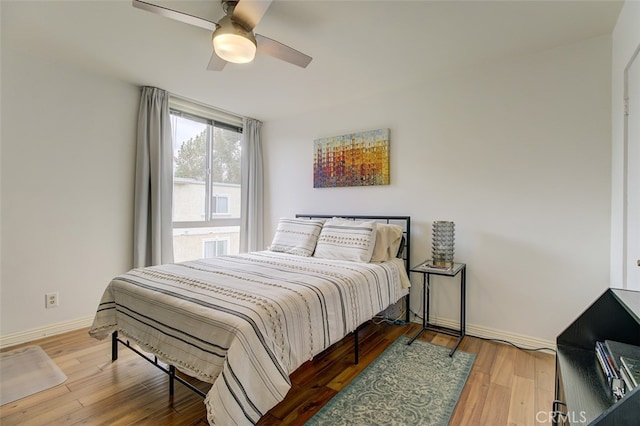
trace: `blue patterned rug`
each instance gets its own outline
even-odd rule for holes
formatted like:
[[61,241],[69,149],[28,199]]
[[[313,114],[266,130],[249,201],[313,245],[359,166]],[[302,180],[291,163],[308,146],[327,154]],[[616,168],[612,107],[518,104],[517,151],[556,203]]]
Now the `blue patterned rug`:
[[397,425],[408,426],[447,425],[467,379],[475,359],[475,355],[457,350],[453,357],[449,357],[450,349],[419,340],[414,341],[411,346],[407,346],[408,338],[402,335],[341,391],[336,395],[313,417],[305,424],[310,426],[317,425]]

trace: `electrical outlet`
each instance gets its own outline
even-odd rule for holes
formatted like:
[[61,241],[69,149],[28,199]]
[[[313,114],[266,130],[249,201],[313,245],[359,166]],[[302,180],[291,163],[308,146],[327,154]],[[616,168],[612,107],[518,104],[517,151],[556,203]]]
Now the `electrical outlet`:
[[58,292],[52,292],[54,293],[49,293],[45,294],[45,308],[51,308],[58,307],[59,305],[59,296]]

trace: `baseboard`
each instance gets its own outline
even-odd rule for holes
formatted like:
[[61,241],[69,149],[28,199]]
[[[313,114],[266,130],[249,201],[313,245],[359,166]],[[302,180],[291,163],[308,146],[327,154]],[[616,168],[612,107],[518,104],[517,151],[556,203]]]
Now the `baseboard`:
[[[24,332],[15,333],[4,336],[0,336],[0,349],[71,331],[91,326],[94,316],[56,324],[40,328],[28,330]],[[489,339],[493,339],[504,340],[524,348],[531,349],[543,348],[556,349],[555,342],[523,335],[485,327],[467,324],[466,331],[467,335]],[[432,323],[446,327],[459,329],[459,322],[443,318],[431,318]]]
[[91,326],[94,318],[94,316],[78,319],[66,322],[58,323],[39,328],[29,330],[22,332],[14,333],[0,337],[0,349],[20,344],[29,342],[43,338]]
[[[553,353],[556,349],[555,341],[551,341],[535,338],[528,336],[490,328],[470,324],[466,324],[466,333],[467,335],[481,338],[503,340],[526,349],[531,349],[546,348],[542,352]],[[445,327],[459,329],[460,322],[454,321],[444,318],[432,317],[430,320],[431,323]]]

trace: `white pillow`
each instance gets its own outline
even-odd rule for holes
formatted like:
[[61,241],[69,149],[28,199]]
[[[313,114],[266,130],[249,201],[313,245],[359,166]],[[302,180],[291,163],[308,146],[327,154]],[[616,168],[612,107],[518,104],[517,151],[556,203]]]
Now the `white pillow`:
[[382,223],[378,223],[377,226],[376,239],[373,254],[371,260],[373,262],[381,262],[388,261],[396,257],[401,243],[403,232],[401,227],[397,225]]
[[272,251],[293,254],[308,257],[313,254],[318,238],[325,220],[303,219],[297,218],[293,219],[285,218],[280,218],[272,243],[268,249]]
[[346,260],[366,263],[370,261],[374,249],[376,236],[377,222],[373,221],[356,221],[337,218],[334,218],[327,221],[323,226],[314,253],[314,257],[341,260]]

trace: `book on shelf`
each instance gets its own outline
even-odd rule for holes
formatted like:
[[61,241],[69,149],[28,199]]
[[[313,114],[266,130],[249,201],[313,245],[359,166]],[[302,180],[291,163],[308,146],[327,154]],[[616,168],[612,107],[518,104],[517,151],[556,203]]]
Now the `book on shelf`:
[[620,357],[625,357],[635,359],[640,359],[640,346],[630,344],[611,340],[605,340],[604,343],[609,352],[612,356],[615,368],[619,371],[621,368]]
[[625,393],[625,389],[624,380],[621,378],[613,360],[613,357],[605,343],[600,341],[596,341],[595,348],[595,353],[605,377],[613,395],[619,400]]
[[640,359],[629,358],[625,356],[620,356],[622,367],[620,371],[626,374],[632,386],[629,388],[632,389],[637,386],[640,381]]
[[612,378],[618,377],[615,366],[613,363],[612,357],[603,342],[597,341],[596,344],[596,354],[598,358],[600,365],[608,380],[610,382]]
[[620,376],[625,384],[625,388],[626,392],[628,392],[635,388],[635,386],[628,373],[627,374],[627,370],[623,367],[620,371]]
[[614,395],[619,398],[636,387],[640,381],[640,346],[609,340],[602,342],[596,342],[596,353],[598,360],[608,384],[611,388]]

